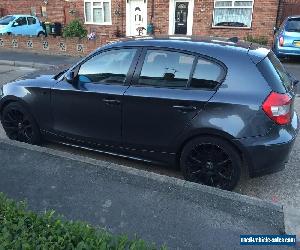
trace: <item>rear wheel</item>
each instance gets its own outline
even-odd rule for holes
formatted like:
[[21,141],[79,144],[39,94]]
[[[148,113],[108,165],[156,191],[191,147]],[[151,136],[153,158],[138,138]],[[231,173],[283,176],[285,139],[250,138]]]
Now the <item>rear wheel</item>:
[[37,36],[40,37],[45,37],[46,36],[44,32],[39,32]]
[[4,109],[2,113],[1,120],[2,125],[7,135],[10,139],[19,141],[31,144],[41,144],[41,134],[37,124],[32,116],[21,104],[15,102],[7,105]]
[[227,190],[232,190],[237,184],[240,179],[242,162],[239,154],[235,148],[231,146],[231,144],[224,140],[213,137],[206,136],[204,137],[198,137],[188,142],[183,149],[180,160],[180,165],[185,179],[194,182]]

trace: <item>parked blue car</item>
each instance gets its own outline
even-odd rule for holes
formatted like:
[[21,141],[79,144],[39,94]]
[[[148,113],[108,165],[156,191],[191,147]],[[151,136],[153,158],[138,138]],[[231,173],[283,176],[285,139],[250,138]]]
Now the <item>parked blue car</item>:
[[31,36],[45,36],[46,33],[41,23],[36,17],[28,15],[8,15],[1,18],[0,19],[0,35],[3,34],[26,35]]
[[300,56],[300,16],[291,16],[286,19],[282,24],[279,29],[275,29],[276,34],[275,35],[273,50],[277,57]]

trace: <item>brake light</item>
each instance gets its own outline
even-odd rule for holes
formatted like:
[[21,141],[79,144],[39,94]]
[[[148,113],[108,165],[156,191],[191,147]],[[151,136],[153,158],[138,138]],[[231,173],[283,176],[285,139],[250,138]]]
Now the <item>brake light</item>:
[[284,37],[281,36],[279,39],[279,45],[282,46],[284,45]]
[[270,118],[275,122],[280,125],[284,125],[289,123],[291,121],[292,109],[292,99],[289,95],[285,94],[281,94],[273,92],[271,92],[271,93],[264,102],[262,106],[262,108],[269,118]]

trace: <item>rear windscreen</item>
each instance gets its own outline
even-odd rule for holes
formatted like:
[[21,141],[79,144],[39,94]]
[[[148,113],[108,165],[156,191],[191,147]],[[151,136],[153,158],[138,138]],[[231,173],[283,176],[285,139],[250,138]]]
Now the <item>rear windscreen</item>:
[[289,32],[300,32],[300,18],[292,18],[294,19],[289,19],[286,24],[285,30]]
[[285,69],[279,60],[275,55],[273,52],[270,52],[267,57],[260,62],[257,66],[260,71],[273,90],[274,91],[280,93],[285,93],[290,91],[292,87],[292,81],[290,77]]

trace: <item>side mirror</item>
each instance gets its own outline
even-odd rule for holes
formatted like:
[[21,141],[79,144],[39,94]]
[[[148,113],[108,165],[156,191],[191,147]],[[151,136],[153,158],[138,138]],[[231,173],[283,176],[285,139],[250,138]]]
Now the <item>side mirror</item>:
[[273,28],[274,34],[279,30],[277,27],[276,27]]
[[12,26],[14,27],[19,26],[19,23],[18,22],[14,22]]
[[65,76],[66,81],[72,84],[73,82],[74,84],[75,75],[73,71],[68,71]]

